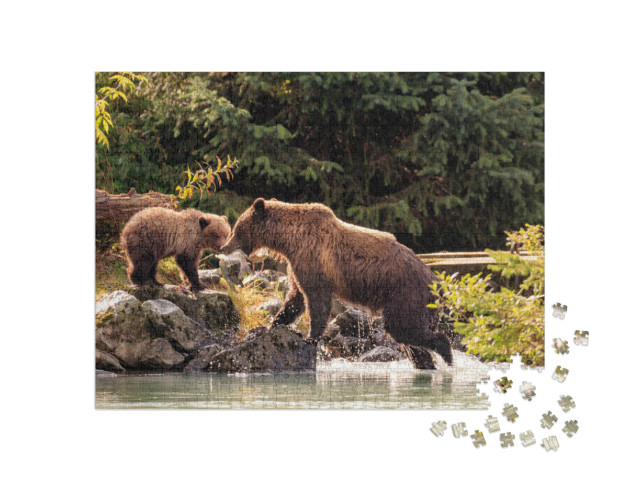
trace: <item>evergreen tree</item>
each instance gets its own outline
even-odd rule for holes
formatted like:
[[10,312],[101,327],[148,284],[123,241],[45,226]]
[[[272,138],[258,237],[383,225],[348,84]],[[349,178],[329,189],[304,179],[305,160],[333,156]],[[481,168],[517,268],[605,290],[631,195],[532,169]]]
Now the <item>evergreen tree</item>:
[[216,157],[237,157],[241,162],[233,182],[224,185],[218,194],[191,202],[200,208],[226,214],[232,221],[258,196],[292,202],[324,202],[346,221],[394,233],[404,243],[418,251],[463,250],[501,246],[502,232],[544,221],[544,78],[543,73],[144,73],[150,85],[111,115],[115,125],[109,150],[97,145],[97,187],[120,193],[134,187],[140,192],[150,189],[171,193],[180,181],[182,171],[200,161],[214,162]]

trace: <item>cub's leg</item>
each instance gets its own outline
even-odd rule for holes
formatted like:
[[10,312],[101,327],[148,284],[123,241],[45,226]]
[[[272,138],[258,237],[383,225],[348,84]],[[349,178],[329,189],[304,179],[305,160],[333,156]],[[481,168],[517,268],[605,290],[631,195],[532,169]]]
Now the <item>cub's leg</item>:
[[134,285],[142,286],[154,283],[155,270],[157,266],[157,262],[153,257],[144,255],[140,256],[130,257],[127,272],[129,279]]
[[154,263],[150,273],[151,279],[152,284],[158,286],[162,287],[165,285],[163,284],[157,280],[157,270],[158,264]]
[[199,256],[192,256],[184,254],[179,254],[175,256],[176,262],[183,273],[188,280],[191,286],[191,290],[194,292],[206,289],[206,287],[199,280],[197,265],[199,260]]

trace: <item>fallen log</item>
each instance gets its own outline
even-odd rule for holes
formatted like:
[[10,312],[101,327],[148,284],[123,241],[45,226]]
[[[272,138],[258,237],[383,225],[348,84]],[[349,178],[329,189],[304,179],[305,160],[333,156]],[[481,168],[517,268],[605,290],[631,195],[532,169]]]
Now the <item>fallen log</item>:
[[100,189],[96,189],[96,221],[125,221],[139,211],[149,207],[171,207],[171,199],[170,195],[151,191],[145,194],[138,194],[134,188],[131,188],[129,192],[125,194],[110,194]]

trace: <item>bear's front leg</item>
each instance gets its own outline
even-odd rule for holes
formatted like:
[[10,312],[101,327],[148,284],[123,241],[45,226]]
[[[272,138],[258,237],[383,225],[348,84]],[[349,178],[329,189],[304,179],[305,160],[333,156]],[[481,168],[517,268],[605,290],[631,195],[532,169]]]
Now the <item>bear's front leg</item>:
[[198,257],[194,258],[183,254],[179,254],[175,256],[176,262],[183,273],[190,283],[192,292],[196,292],[207,288],[199,281],[198,271],[197,269]]
[[290,279],[290,288],[283,305],[274,318],[268,328],[270,330],[277,325],[291,325],[304,310],[304,297],[297,284]]
[[309,338],[317,342],[324,332],[329,321],[331,306],[332,291],[325,283],[319,283],[306,287],[302,287],[307,298],[307,303],[310,320],[310,331]]

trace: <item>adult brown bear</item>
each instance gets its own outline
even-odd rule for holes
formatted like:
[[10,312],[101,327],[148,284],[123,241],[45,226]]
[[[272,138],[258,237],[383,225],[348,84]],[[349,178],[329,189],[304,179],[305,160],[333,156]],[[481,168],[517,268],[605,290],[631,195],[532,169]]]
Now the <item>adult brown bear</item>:
[[207,248],[218,250],[226,241],[231,231],[230,225],[226,217],[201,212],[192,208],[179,212],[159,207],[145,209],[137,213],[128,221],[121,235],[121,244],[125,252],[129,265],[127,271],[130,281],[136,285],[154,284],[162,285],[156,278],[157,263],[162,259],[171,256],[175,256],[176,262],[184,275],[189,280],[193,292],[206,288],[199,280],[198,267],[202,249]]
[[431,369],[435,367],[427,348],[439,353],[450,365],[452,358],[450,342],[444,334],[432,331],[436,323],[435,312],[425,306],[434,300],[428,286],[438,279],[410,249],[402,245],[390,234],[349,224],[339,220],[329,208],[321,204],[292,204],[260,198],[238,218],[228,242],[220,248],[224,254],[240,249],[247,254],[264,246],[287,259],[290,289],[281,310],[277,313],[270,327],[280,324],[292,324],[305,307],[310,317],[310,338],[317,341],[323,333],[330,317],[332,295],[376,314],[383,314],[387,332],[397,341],[405,346],[405,351],[416,368]]

